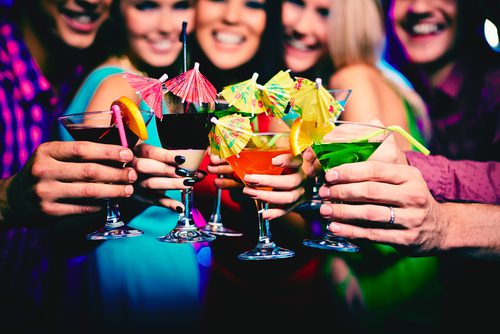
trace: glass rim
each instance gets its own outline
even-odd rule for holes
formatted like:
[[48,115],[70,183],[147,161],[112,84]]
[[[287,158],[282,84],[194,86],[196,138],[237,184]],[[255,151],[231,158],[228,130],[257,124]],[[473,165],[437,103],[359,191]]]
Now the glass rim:
[[362,122],[348,121],[336,120],[332,120],[331,122],[336,124],[336,123],[353,125],[357,125],[370,127],[388,131],[392,132],[394,131],[387,127],[382,125],[370,124]]
[[[97,110],[93,111],[89,111],[64,115],[57,118],[60,120],[74,117],[93,116],[101,116],[113,114],[113,110]],[[151,110],[146,110],[140,109],[141,115],[142,113],[147,114],[152,114],[155,113]]]

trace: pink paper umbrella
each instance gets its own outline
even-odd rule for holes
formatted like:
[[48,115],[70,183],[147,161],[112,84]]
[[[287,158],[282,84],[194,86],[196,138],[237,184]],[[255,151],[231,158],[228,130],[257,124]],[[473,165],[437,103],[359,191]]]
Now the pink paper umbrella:
[[123,76],[136,91],[140,98],[144,100],[147,105],[154,111],[156,116],[161,119],[162,115],[163,87],[163,83],[167,80],[168,76],[167,74],[163,74],[160,79],[156,79],[140,75],[138,75],[126,72]]
[[201,104],[204,103],[215,102],[217,94],[217,92],[215,88],[199,70],[199,63],[195,62],[194,68],[179,75],[165,82],[166,89],[182,99],[182,102],[189,102]]

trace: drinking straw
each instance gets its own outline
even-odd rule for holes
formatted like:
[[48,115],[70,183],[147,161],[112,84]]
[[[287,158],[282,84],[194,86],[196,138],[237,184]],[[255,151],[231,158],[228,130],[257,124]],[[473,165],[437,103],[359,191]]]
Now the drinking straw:
[[[393,126],[388,126],[385,128],[400,134],[422,153],[425,155],[429,155],[430,151],[426,148],[412,136],[409,133],[399,126],[395,125],[391,125]],[[357,138],[356,141],[364,141],[374,137],[386,131],[385,129],[381,129],[372,133],[360,138]]]
[[209,120],[213,123],[217,125],[222,126],[226,128],[230,129],[234,131],[252,136],[254,136],[254,133],[243,129],[226,124],[223,123],[219,121],[218,120],[216,117],[213,117]]
[[187,70],[187,34],[186,30],[187,26],[187,22],[183,20],[182,24],[181,41],[183,45],[183,72],[186,72]]
[[128,143],[126,137],[125,130],[122,118],[121,110],[120,110],[119,106],[113,104],[112,109],[115,119],[119,133],[121,145],[126,148],[128,147]]

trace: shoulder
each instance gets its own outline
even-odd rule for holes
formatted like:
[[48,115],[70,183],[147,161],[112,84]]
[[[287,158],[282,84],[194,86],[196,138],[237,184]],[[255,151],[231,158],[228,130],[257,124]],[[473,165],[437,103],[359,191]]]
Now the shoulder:
[[373,66],[366,64],[355,64],[343,68],[334,72],[330,78],[329,82],[331,87],[341,87],[347,85],[357,85],[374,85],[383,80],[383,78],[379,70]]

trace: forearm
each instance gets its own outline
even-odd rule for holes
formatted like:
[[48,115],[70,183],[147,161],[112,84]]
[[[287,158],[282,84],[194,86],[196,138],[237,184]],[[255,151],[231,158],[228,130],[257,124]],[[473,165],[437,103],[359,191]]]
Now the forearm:
[[489,256],[500,260],[500,206],[496,205],[484,204],[443,203],[440,208],[443,214],[442,219],[446,222],[447,228],[447,232],[443,240],[441,247],[443,251],[456,251],[465,255],[484,258]]

